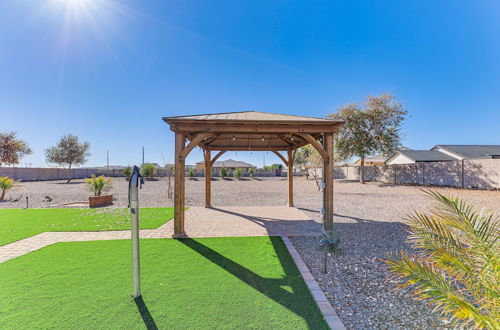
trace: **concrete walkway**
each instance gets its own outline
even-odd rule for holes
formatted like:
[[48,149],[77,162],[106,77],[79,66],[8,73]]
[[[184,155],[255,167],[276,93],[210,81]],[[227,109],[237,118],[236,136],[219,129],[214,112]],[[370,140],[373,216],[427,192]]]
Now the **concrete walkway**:
[[[316,235],[321,234],[321,225],[308,217],[298,209],[291,207],[255,207],[246,206],[242,207],[229,207],[208,209],[201,207],[192,207],[185,212],[185,228],[188,238],[214,237],[257,236],[283,236]],[[80,232],[46,232],[5,245],[0,247],[0,263],[34,251],[58,242],[106,240],[129,239],[131,234],[129,229],[122,231]],[[174,221],[172,220],[156,229],[140,230],[140,238],[172,238]]]

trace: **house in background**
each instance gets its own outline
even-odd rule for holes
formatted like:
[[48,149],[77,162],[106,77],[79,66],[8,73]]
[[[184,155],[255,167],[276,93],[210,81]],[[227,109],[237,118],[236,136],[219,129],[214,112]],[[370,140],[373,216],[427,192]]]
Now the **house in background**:
[[[249,172],[247,171],[251,168],[256,169],[256,166],[253,165],[242,161],[233,160],[231,159],[221,161],[217,161],[212,165],[212,169],[217,171],[221,168],[223,167],[229,170],[230,171],[234,171],[234,169],[239,168],[243,169],[244,172]],[[203,172],[205,168],[204,161],[201,161],[196,163],[196,171],[197,173],[201,173]]]
[[[371,166],[384,165],[386,162],[390,157],[391,156],[387,156],[382,153],[379,154],[372,157],[369,157],[365,158],[365,162],[364,165],[367,166]],[[397,150],[400,151],[404,151],[413,150],[407,147],[403,146]],[[358,159],[354,164],[354,166],[360,166],[361,162],[361,159]]]
[[389,165],[398,164],[408,164],[422,162],[434,162],[453,161],[471,159],[491,159],[500,158],[500,145],[437,145],[430,150],[402,150],[397,152],[386,160],[385,164]]
[[456,160],[471,159],[500,159],[500,145],[437,145],[430,150],[441,152],[455,158]]

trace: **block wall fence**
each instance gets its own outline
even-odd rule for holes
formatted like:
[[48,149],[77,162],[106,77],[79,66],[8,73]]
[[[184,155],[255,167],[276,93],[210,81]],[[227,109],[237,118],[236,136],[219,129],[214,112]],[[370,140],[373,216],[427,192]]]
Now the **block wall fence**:
[[[373,181],[385,183],[424,185],[444,186],[462,188],[492,190],[500,190],[500,159],[477,159],[475,160],[419,163],[395,165],[373,166],[365,166],[365,177],[366,181]],[[359,180],[359,172],[360,170],[358,166],[343,166],[334,168],[334,179]]]
[[[0,167],[0,177],[7,176],[17,181],[34,181],[57,180],[63,180],[68,178],[69,173],[72,179],[81,179],[89,177],[92,175],[104,175],[108,177],[124,177],[123,171],[86,168],[77,168],[69,170],[62,168],[35,168],[13,167]],[[286,176],[286,171],[283,170],[278,176],[275,171],[255,171],[255,177],[263,177]],[[169,169],[163,168],[158,168],[156,176],[163,177],[168,176]],[[212,174],[213,177],[219,177],[219,172],[215,169]],[[204,176],[204,173],[195,173],[196,177]],[[246,177],[250,176],[249,172],[244,172],[242,176]],[[231,171],[228,171],[229,176],[233,175]]]

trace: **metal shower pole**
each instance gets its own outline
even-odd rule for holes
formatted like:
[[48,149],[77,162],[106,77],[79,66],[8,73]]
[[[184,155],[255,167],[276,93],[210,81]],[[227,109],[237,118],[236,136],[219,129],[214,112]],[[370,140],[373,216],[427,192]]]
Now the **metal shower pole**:
[[133,286],[133,295],[134,299],[141,296],[140,285],[140,261],[139,238],[139,197],[138,190],[142,185],[144,181],[137,166],[134,166],[129,183],[129,205],[131,216],[131,231],[132,253],[132,264]]

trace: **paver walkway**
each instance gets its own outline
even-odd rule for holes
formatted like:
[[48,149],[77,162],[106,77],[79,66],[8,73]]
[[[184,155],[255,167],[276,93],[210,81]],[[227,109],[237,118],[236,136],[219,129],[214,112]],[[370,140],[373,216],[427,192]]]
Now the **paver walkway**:
[[[292,207],[257,207],[246,206],[242,207],[228,207],[207,209],[202,207],[193,207],[188,209],[185,214],[185,229],[188,237],[196,238],[207,237],[261,236],[282,236],[317,235],[321,233],[321,224],[309,218],[301,211]],[[46,232],[5,245],[0,247],[0,263],[34,251],[58,242],[105,240],[129,239],[131,234],[129,229],[123,231],[79,232]],[[172,238],[174,221],[172,220],[156,229],[140,230],[140,238]]]

